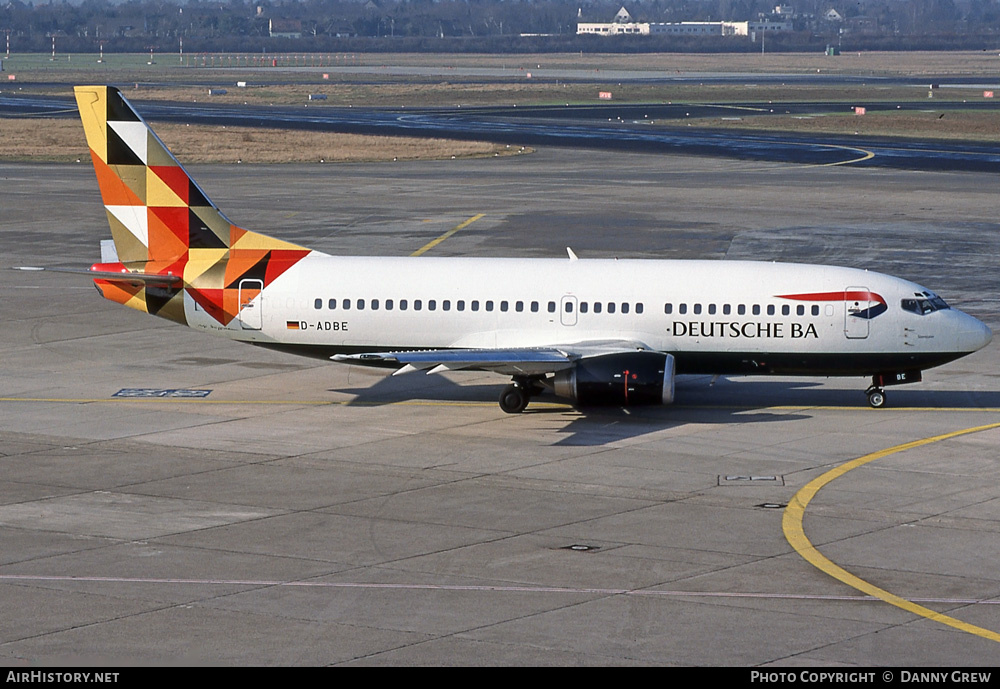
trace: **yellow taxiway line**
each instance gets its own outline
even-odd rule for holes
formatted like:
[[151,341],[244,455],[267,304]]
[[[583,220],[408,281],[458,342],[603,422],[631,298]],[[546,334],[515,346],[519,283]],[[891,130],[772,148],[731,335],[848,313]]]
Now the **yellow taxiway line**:
[[411,254],[411,256],[420,256],[452,236],[456,233],[461,230],[482,218],[485,214],[477,214],[456,226],[439,237],[426,244]]
[[783,531],[786,538],[799,555],[825,573],[861,592],[917,615],[992,641],[1000,642],[1000,634],[956,619],[925,607],[873,585],[848,572],[824,556],[816,549],[804,534],[803,519],[807,506],[821,489],[836,479],[857,468],[884,457],[960,436],[992,429],[1000,428],[1000,423],[992,423],[943,434],[898,445],[869,454],[843,464],[823,474],[810,482],[797,492],[785,510],[783,516]]

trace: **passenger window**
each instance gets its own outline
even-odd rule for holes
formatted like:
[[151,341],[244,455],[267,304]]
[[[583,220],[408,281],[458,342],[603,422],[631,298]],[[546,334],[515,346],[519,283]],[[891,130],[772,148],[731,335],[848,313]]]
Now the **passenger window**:
[[556,305],[554,301],[550,301],[547,308],[549,313],[554,313],[556,310]]
[[408,300],[404,299],[401,299],[399,303],[399,307],[401,311],[406,311],[408,307]]
[[524,303],[521,301],[517,301],[515,304],[515,309],[517,313],[523,312],[524,307]]
[[357,305],[357,309],[362,311],[365,307],[365,300],[363,299],[358,299],[356,303]]
[[607,313],[612,314],[616,313],[616,306],[614,302],[609,302],[607,306]]
[[342,307],[345,311],[350,309],[350,303],[351,303],[349,299],[343,299],[342,302]]
[[385,309],[388,310],[393,310],[393,307],[394,303],[392,299],[386,299],[385,302]]
[[500,311],[503,312],[507,312],[508,310],[509,305],[507,301],[501,301],[500,306]]
[[415,311],[418,311],[422,310],[422,300],[418,299],[416,299],[413,303],[413,307]]
[[664,306],[664,313],[668,315],[672,313],[673,309],[673,307],[672,303],[666,303]]
[[374,310],[378,310],[379,308],[379,300],[377,299],[372,299],[371,302],[371,309]]
[[811,308],[811,314],[814,316],[819,316],[820,312],[820,309],[818,305],[813,305]]
[[708,314],[711,315],[715,315],[716,313],[716,308],[717,308],[715,304],[711,304],[709,305],[708,306]]
[[679,305],[678,310],[679,314],[683,315],[687,313],[687,307],[686,303],[683,303]]
[[621,304],[621,313],[625,314],[629,313],[630,309],[630,305],[626,302]]
[[729,304],[724,304],[722,310],[723,315],[730,315],[731,313],[731,305]]
[[739,306],[738,304],[737,311],[738,315],[745,315],[746,313],[746,307],[744,304],[740,304]]
[[760,315],[761,311],[761,309],[760,305],[754,304],[752,307],[752,314],[755,315]]
[[573,311],[573,305],[572,301],[567,300],[564,304],[564,309],[566,313],[572,313]]
[[587,313],[588,311],[588,302],[581,302],[580,305],[580,310],[579,308],[580,313]]
[[801,316],[805,315],[805,306],[803,305],[797,305],[796,312],[797,316]]
[[456,304],[456,310],[461,312],[465,310],[465,301],[463,300],[458,300]]
[[790,315],[790,306],[786,304],[784,304],[783,306],[782,304],[781,312],[783,316],[787,316]]
[[772,316],[775,314],[775,306],[773,305],[768,305],[767,308],[767,315]]
[[602,313],[602,309],[603,307],[601,302],[595,302],[593,306],[595,315],[596,314],[598,314]]
[[445,311],[450,311],[451,307],[451,303],[450,300],[443,300],[442,305],[442,310]]
[[474,311],[478,311],[479,309],[480,304],[478,300],[473,300],[471,303],[471,310]]
[[318,310],[322,309],[322,299],[318,298],[314,300],[314,307],[317,311]]
[[494,309],[494,302],[490,300],[489,300],[485,302],[485,310],[488,312],[492,312]]
[[537,313],[539,310],[539,303],[536,301],[532,301],[530,305],[530,309],[532,313]]
[[693,309],[693,313],[697,315],[702,313],[702,305],[700,304],[694,304]]
[[638,314],[642,314],[644,310],[644,308],[643,303],[637,303],[636,306],[636,313]]
[[335,299],[330,299],[328,302],[328,308],[331,310],[335,310],[337,307],[337,300]]
[[436,300],[431,299],[433,300],[428,300],[428,310],[433,311],[437,310],[436,309],[437,304]]

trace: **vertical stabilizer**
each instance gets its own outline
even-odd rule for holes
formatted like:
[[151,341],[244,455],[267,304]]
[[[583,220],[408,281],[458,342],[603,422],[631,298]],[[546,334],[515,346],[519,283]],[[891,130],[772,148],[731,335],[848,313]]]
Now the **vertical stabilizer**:
[[239,313],[239,283],[250,274],[264,276],[265,285],[310,252],[305,248],[236,227],[208,198],[116,87],[102,86],[75,86],[75,95],[110,226],[118,261],[127,269],[144,273],[183,276],[183,285],[169,288],[109,282],[103,285],[105,297],[128,306],[185,323],[185,293],[214,319],[226,326]]
[[226,249],[231,245],[232,224],[206,196],[155,134],[115,88],[106,86],[82,86],[75,89],[77,101],[118,254],[123,263],[170,260],[182,257],[191,248]]

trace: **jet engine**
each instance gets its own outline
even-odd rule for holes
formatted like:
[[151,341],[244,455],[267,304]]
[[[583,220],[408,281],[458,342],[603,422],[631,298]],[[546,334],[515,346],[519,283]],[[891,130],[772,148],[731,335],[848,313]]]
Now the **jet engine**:
[[675,365],[674,357],[669,354],[647,351],[625,352],[584,358],[578,361],[574,367],[556,373],[553,382],[555,395],[570,398],[583,405],[628,405],[671,404],[674,397]]

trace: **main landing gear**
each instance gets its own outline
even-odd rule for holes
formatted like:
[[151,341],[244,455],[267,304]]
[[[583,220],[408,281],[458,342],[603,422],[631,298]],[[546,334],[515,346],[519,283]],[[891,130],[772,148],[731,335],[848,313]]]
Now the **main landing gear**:
[[502,391],[499,398],[499,405],[502,411],[509,414],[522,413],[527,407],[531,397],[541,392],[541,386],[536,379],[518,376],[514,378],[511,384],[507,385]]

